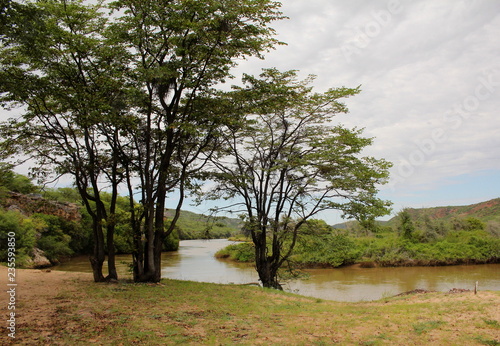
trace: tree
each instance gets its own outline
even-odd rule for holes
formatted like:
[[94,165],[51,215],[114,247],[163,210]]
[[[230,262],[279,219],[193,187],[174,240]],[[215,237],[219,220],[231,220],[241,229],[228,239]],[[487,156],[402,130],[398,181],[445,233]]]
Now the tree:
[[[20,118],[4,123],[0,130],[3,155],[27,154],[38,161],[38,174],[55,171],[58,175],[71,174],[92,219],[95,249],[91,261],[96,281],[103,281],[102,266],[107,250],[109,278],[115,278],[113,241],[117,194],[120,187],[126,187],[129,195],[130,221],[134,239],[134,280],[158,282],[161,277],[160,259],[164,238],[174,230],[187,191],[196,186],[195,179],[216,147],[216,135],[220,126],[230,120],[220,116],[213,87],[228,77],[237,60],[249,56],[259,56],[277,43],[268,24],[281,18],[278,2],[267,0],[214,0],[206,1],[184,0],[159,1],[145,0],[121,0],[111,3],[117,16],[105,17],[101,5],[86,5],[80,0],[46,1],[23,4],[11,2],[12,6],[2,7],[2,22],[0,55],[1,101],[12,106],[22,105],[27,109]],[[175,215],[166,228],[164,213],[167,195],[175,190],[179,192]],[[100,195],[104,189],[112,190],[113,199],[107,208]],[[137,189],[140,196],[140,208],[136,208]]]
[[345,217],[367,218],[387,214],[389,203],[378,199],[376,185],[386,183],[390,163],[370,157],[360,157],[361,150],[372,143],[371,139],[361,137],[361,130],[347,128],[333,124],[333,117],[339,113],[346,113],[348,108],[338,100],[360,93],[359,88],[344,88],[331,89],[323,93],[313,93],[310,84],[314,78],[298,81],[295,71],[280,72],[275,69],[263,70],[259,78],[246,75],[244,79],[245,86],[236,88],[225,96],[241,110],[239,115],[242,121],[225,127],[221,134],[221,145],[225,148],[224,152],[211,158],[214,168],[213,178],[218,185],[207,194],[209,198],[236,198],[236,202],[227,208],[245,211],[247,228],[255,245],[256,269],[263,286],[281,289],[277,272],[291,255],[296,244],[300,229],[308,220],[322,211],[334,209],[341,210]]
[[[3,20],[6,24],[1,32],[2,40],[0,54],[1,102],[12,107],[24,106],[22,115],[2,124],[0,134],[2,138],[1,147],[3,156],[15,156],[23,154],[34,160],[32,171],[44,180],[55,173],[54,179],[61,175],[70,174],[92,219],[94,250],[91,260],[95,281],[105,280],[102,269],[106,251],[108,255],[108,279],[116,279],[117,275],[114,261],[114,247],[113,243],[114,227],[113,217],[119,183],[123,179],[119,172],[119,159],[116,148],[111,145],[115,142],[120,130],[127,127],[126,106],[124,96],[129,88],[123,75],[127,55],[125,50],[111,44],[103,35],[106,31],[107,23],[99,5],[85,5],[80,1],[39,1],[35,3],[22,4],[11,2],[11,7],[5,7]],[[112,191],[114,198],[107,209],[101,198],[101,191],[106,187]],[[105,246],[104,227],[107,239]]]
[[402,237],[406,239],[413,239],[415,229],[410,212],[407,208],[406,208],[401,211],[398,213],[400,223],[398,227],[399,232]]
[[[132,215],[135,242],[134,263],[134,277],[136,281],[159,281],[161,276],[160,263],[163,239],[174,230],[187,191],[194,186],[194,179],[216,148],[217,131],[228,119],[220,116],[213,86],[229,78],[229,71],[236,63],[236,59],[253,55],[260,56],[261,52],[270,49],[277,41],[272,38],[273,31],[268,24],[282,17],[278,11],[279,3],[273,1],[235,0],[186,1],[120,0],[112,4],[122,15],[112,29],[116,40],[128,48],[132,55],[130,64],[135,67],[132,72],[138,92],[135,110],[136,122],[129,132],[131,146],[123,149],[125,170],[140,180],[140,201],[143,208]],[[175,189],[178,193],[178,201],[174,208],[176,212],[166,228],[164,211],[167,195]],[[128,179],[129,196],[134,194],[132,180]]]
[[12,169],[11,165],[0,162],[0,198],[2,197],[1,194],[2,190],[11,191],[26,194],[34,193],[38,188],[33,184],[29,178],[20,174],[15,173]]

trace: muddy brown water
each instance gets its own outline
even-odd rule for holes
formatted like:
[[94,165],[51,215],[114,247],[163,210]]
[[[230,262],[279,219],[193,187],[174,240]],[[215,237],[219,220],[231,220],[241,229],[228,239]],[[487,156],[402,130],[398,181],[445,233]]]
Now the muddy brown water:
[[[357,266],[351,266],[333,269],[313,269],[307,270],[308,278],[290,281],[285,284],[284,288],[288,291],[316,298],[350,302],[376,300],[416,289],[421,289],[446,292],[454,288],[473,290],[477,281],[479,290],[491,290],[500,291],[500,264],[487,264],[485,265],[468,265],[437,267],[361,268]],[[258,282],[258,277],[253,266],[216,259],[214,255],[216,251],[232,243],[227,240],[189,240],[181,241],[179,251],[164,253],[162,257],[162,277],[166,278],[226,284],[230,283],[239,284]],[[87,256],[73,258],[73,259],[54,268],[58,270],[85,272],[92,272]],[[120,275],[128,275],[128,267],[132,260],[130,255],[118,255],[117,260],[117,269]]]

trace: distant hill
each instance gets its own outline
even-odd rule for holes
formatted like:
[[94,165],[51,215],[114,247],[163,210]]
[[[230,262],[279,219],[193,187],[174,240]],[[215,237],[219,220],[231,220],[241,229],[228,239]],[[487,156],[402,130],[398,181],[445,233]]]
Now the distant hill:
[[[211,238],[228,237],[239,233],[241,228],[241,220],[237,218],[219,217],[212,217],[188,211],[182,210],[177,225],[180,230],[180,239],[193,239],[209,237]],[[171,209],[167,209],[165,214],[169,219],[173,218],[175,211]]]
[[[407,208],[407,210],[414,220],[419,220],[428,217],[433,220],[438,219],[445,221],[448,221],[454,218],[460,218],[474,217],[484,222],[495,221],[500,221],[500,198],[496,198],[488,201],[470,205],[462,206],[446,206],[426,208]],[[397,216],[390,219],[388,223],[391,224],[397,220]]]
[[[485,222],[493,221],[500,222],[500,198],[496,198],[491,200],[475,204],[463,206],[444,206],[425,208],[406,208],[414,220],[421,220],[427,217],[433,220],[439,219],[444,221],[448,221],[455,218],[463,219],[461,218],[473,217]],[[345,229],[357,223],[357,221],[348,221],[346,222],[333,225],[334,228]],[[398,220],[398,216],[396,216],[387,221],[377,221],[379,224],[392,226],[396,224]]]

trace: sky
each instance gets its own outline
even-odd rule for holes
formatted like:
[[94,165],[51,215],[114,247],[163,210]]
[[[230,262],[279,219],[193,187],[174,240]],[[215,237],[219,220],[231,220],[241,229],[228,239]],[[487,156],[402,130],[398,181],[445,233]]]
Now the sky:
[[[364,136],[375,137],[373,145],[365,151],[366,155],[383,158],[393,163],[389,184],[380,187],[379,197],[393,202],[393,212],[386,220],[407,206],[412,208],[472,204],[500,197],[500,38],[500,1],[488,0],[349,0],[283,0],[282,12],[290,19],[274,23],[278,39],[287,43],[266,54],[264,60],[252,59],[241,62],[234,75],[242,73],[258,74],[262,68],[275,67],[281,70],[297,69],[302,77],[312,74],[316,75],[315,90],[320,92],[332,87],[354,87],[361,85],[362,93],[345,101],[351,112],[346,115],[338,115],[338,121],[346,126],[364,128]],[[338,213],[330,212],[322,215],[330,224],[339,221]]]
[[[299,76],[316,75],[315,91],[321,92],[333,87],[354,87],[361,85],[361,93],[345,101],[351,113],[338,116],[338,121],[347,126],[365,128],[364,136],[376,138],[365,154],[393,162],[389,184],[380,187],[379,197],[393,202],[393,212],[387,219],[406,207],[425,207],[472,204],[500,197],[500,38],[500,0],[349,0],[283,0],[282,11],[289,19],[273,23],[278,39],[287,43],[266,54],[264,60],[252,59],[241,61],[234,73],[237,78],[242,73],[259,74],[262,68],[276,67],[281,70],[299,69]],[[330,225],[342,221],[338,213],[330,212],[321,215]],[[207,207],[203,205],[195,207],[187,205],[185,209],[206,213]]]

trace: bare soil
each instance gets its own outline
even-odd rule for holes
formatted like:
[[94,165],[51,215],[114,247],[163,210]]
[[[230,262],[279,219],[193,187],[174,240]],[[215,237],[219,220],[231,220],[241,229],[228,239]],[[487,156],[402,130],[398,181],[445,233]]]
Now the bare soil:
[[[0,338],[0,344],[4,344],[15,341],[7,335],[11,332],[4,329],[7,324],[6,319],[10,318],[10,312],[15,312],[16,324],[16,339],[19,339],[24,330],[37,330],[41,339],[48,337],[61,327],[56,325],[58,307],[57,300],[62,292],[71,292],[78,293],[78,287],[74,281],[86,281],[91,282],[93,279],[91,274],[85,273],[73,273],[58,271],[52,271],[49,269],[40,270],[36,269],[20,269],[16,270],[15,303],[15,309],[9,310],[8,307],[10,297],[3,288],[8,289],[13,286],[7,286],[8,282],[7,266],[0,266],[0,299],[2,319],[2,326]],[[32,340],[35,344],[37,340]]]

